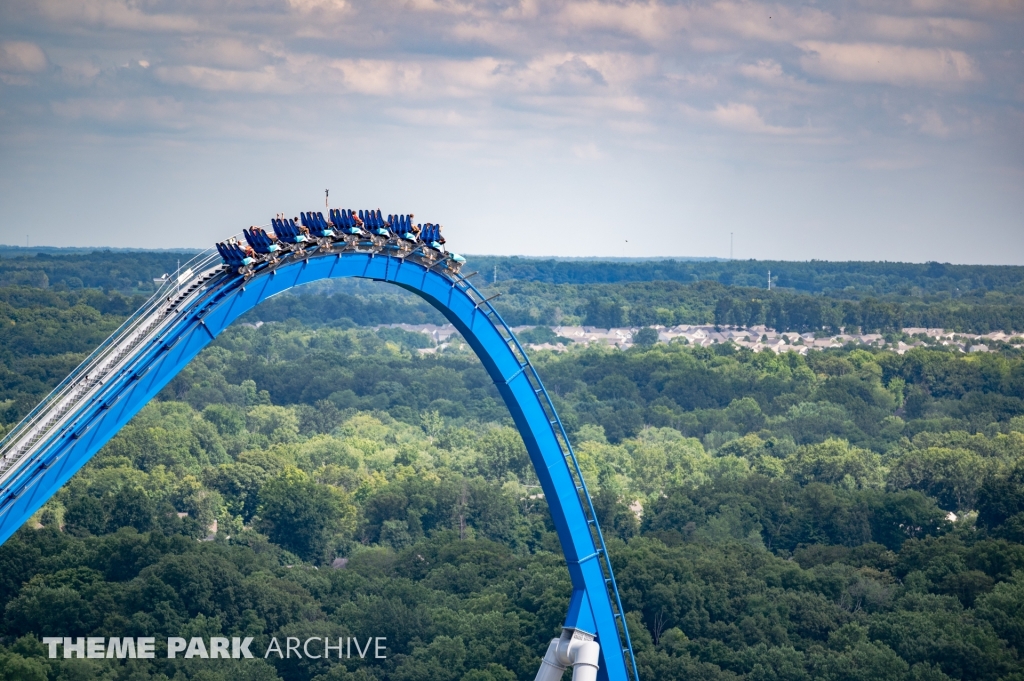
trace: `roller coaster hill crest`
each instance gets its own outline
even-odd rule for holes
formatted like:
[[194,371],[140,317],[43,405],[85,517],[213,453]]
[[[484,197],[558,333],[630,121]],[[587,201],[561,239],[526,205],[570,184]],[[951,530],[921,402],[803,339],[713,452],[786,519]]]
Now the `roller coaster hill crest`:
[[328,209],[328,217],[315,210],[290,219],[279,213],[267,226],[254,226],[200,254],[162,282],[155,294],[77,367],[0,442],[0,542],[6,541],[154,396],[229,324],[265,299],[299,285],[322,279],[356,277],[395,284],[420,296],[441,312],[459,331],[479,357],[510,411],[533,463],[563,549],[573,588],[561,636],[549,643],[535,681],[557,681],[570,666],[574,681],[638,681],[637,667],[612,567],[590,496],[568,437],[538,374],[518,340],[490,302],[462,273],[466,258],[448,251],[440,224],[415,224],[412,213],[383,216],[381,210]]

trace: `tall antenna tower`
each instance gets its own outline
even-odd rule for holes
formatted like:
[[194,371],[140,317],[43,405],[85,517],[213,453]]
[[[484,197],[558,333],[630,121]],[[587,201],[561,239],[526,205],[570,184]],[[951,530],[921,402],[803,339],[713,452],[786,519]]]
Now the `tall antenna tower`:
[[730,232],[730,260],[734,259],[733,258],[733,243],[734,241],[733,236],[733,232]]
[[769,268],[768,273],[768,289],[770,292],[771,288],[771,282],[772,284],[771,277],[771,272]]
[[493,279],[492,283],[496,283],[497,279],[497,266],[495,263],[493,273]]

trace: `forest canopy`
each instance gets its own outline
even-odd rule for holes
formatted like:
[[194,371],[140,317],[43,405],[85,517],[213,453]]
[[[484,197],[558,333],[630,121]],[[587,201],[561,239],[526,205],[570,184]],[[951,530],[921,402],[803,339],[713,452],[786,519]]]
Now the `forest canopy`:
[[[329,301],[355,300],[368,311],[386,294],[367,287],[340,291],[324,287],[298,297],[302,306],[256,308],[266,324],[234,325],[197,358],[0,550],[0,679],[380,681],[389,680],[511,681],[532,679],[548,640],[559,632],[570,592],[568,572],[525,448],[482,364],[458,338],[439,349],[425,335],[359,324]],[[797,354],[754,353],[727,343],[706,348],[653,342],[624,351],[595,347],[533,353],[534,360],[570,433],[606,535],[644,679],[1012,680],[1024,674],[1024,358],[1018,350],[970,354],[932,347],[904,353],[853,347]],[[9,428],[142,301],[132,293],[52,285],[0,287],[0,428]],[[52,636],[253,636],[260,651],[272,636],[387,636],[387,660],[130,660],[48,659],[40,640]],[[740,289],[700,283],[687,285],[740,297]],[[829,307],[857,300],[822,297]]]

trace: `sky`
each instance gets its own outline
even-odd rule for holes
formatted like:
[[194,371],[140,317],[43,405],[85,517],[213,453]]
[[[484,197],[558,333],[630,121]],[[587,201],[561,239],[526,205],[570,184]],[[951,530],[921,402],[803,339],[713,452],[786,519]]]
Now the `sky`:
[[443,224],[450,249],[464,253],[582,256],[669,256],[1024,264],[1024,0],[851,0],[836,2],[521,0],[3,0],[0,4],[0,244],[204,248],[250,225],[324,206],[326,188],[331,207],[377,208]]

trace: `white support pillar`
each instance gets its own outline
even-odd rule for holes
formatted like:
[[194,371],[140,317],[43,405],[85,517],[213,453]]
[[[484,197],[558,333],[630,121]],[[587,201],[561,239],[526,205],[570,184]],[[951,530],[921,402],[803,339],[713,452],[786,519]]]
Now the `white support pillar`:
[[551,640],[534,681],[560,681],[564,672],[569,666],[573,667],[572,681],[596,681],[599,664],[600,645],[594,640],[594,636],[586,632],[565,628],[560,638]]
[[564,672],[567,666],[560,663],[557,651],[559,639],[552,639],[550,643],[534,681],[561,681]]
[[572,681],[596,681],[599,665],[600,645],[595,641],[586,641],[575,648],[575,654],[573,662],[573,670]]

